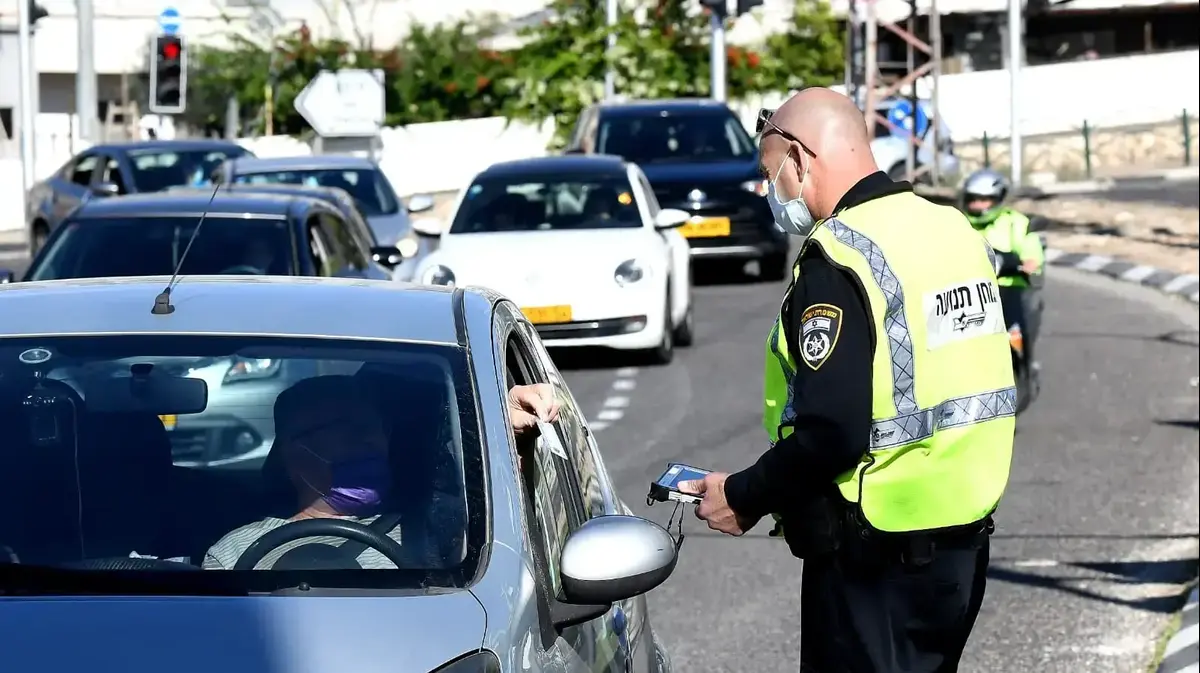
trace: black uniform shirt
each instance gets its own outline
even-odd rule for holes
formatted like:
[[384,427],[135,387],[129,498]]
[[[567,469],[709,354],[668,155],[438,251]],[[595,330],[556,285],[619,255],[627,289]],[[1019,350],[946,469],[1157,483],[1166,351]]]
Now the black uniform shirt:
[[[799,368],[792,381],[795,416],[792,433],[767,450],[753,466],[729,476],[725,486],[727,501],[735,513],[747,517],[759,517],[792,509],[798,500],[827,493],[836,476],[856,466],[868,448],[872,409],[873,356],[877,341],[865,292],[854,275],[831,262],[817,245],[811,245],[803,255],[798,281],[783,306],[782,315],[789,350]],[[893,181],[879,171],[861,180],[843,196],[834,213],[880,197],[913,189],[909,183]],[[832,318],[837,325],[808,339],[801,333],[807,314]],[[801,352],[804,346],[810,348],[808,361]]]

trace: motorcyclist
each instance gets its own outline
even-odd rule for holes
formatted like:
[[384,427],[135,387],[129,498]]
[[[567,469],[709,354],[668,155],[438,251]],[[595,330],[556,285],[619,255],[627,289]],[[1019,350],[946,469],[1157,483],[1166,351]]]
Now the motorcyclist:
[[971,174],[963,184],[960,196],[961,207],[974,227],[982,233],[997,255],[1000,266],[998,274],[1002,301],[1020,309],[1020,316],[1025,353],[1035,370],[1039,368],[1034,355],[1034,347],[1041,321],[1040,277],[1043,272],[1045,261],[1045,250],[1041,237],[1030,229],[1030,218],[1005,204],[1010,192],[1009,184],[1005,177],[990,169],[981,169]]

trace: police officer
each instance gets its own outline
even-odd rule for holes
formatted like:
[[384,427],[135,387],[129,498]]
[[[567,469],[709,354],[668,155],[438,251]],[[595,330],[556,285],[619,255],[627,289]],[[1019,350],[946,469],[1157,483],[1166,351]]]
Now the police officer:
[[915,195],[907,182],[894,182],[874,164],[862,113],[848,98],[824,88],[809,88],[795,95],[776,111],[760,113],[760,168],[770,183],[768,197],[777,224],[803,242],[780,312],[766,342],[764,425],[772,444],[753,466],[734,474],[715,473],[680,488],[704,496],[695,513],[713,529],[738,537],[772,513],[793,554],[804,559],[801,604],[801,671],[817,673],[954,672],[982,602],[993,513],[1007,484],[1015,425],[1015,389],[992,252],[955,207],[935,205]]
[[960,204],[974,227],[981,232],[1000,258],[999,282],[1003,302],[1020,314],[1026,353],[1036,370],[1035,344],[1041,321],[1041,297],[1034,284],[1044,269],[1045,256],[1044,246],[1040,236],[1030,230],[1030,218],[1005,204],[1010,191],[1008,181],[1000,174],[990,169],[982,169],[971,174],[964,183],[960,195]]

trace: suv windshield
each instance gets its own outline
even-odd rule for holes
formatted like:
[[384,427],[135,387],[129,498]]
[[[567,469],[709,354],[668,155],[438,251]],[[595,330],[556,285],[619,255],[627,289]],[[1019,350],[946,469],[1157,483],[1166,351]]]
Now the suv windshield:
[[381,172],[370,169],[312,169],[254,173],[238,173],[232,180],[239,184],[296,184],[339,188],[351,195],[365,216],[395,215],[400,209],[399,201]]
[[[116,276],[172,275],[199,219],[192,216],[167,217],[148,216],[144,217],[83,218],[66,222],[53,236],[44,255],[37,260],[27,276],[29,281]],[[188,253],[181,270],[182,274],[294,275],[296,269],[292,229],[286,221],[273,219],[253,219],[209,214]]]
[[182,151],[172,150],[132,150],[128,155],[131,168],[134,192],[157,192],[180,186],[199,186],[210,185],[213,173],[225,160],[246,156],[250,153],[242,147],[235,146],[227,148]]
[[[95,591],[115,593],[153,586],[178,593],[270,591],[300,585],[423,590],[431,586],[461,586],[473,576],[486,532],[479,428],[465,350],[457,346],[246,336],[185,335],[0,338],[0,486],[18,508],[0,516],[0,594],[16,588],[55,593],[91,580]],[[336,536],[338,528],[369,526],[392,542],[386,553]]]
[[738,118],[728,111],[697,110],[671,113],[653,111],[640,116],[628,113],[601,115],[596,152],[620,156],[631,162],[645,165],[650,164],[674,162],[700,163],[704,162],[745,161],[753,159],[756,150],[753,142]]
[[451,234],[504,232],[638,228],[643,224],[627,178],[623,176],[602,176],[580,179],[525,176],[481,177],[469,188],[450,229]]

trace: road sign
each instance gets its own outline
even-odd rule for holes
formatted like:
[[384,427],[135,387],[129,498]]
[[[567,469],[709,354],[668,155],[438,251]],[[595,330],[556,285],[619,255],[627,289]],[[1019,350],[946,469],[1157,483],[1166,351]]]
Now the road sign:
[[[912,116],[912,107],[909,99],[903,98],[892,102],[887,115],[888,120],[902,131],[898,132],[893,129],[892,136],[907,137],[912,130],[913,123]],[[923,138],[928,128],[929,119],[924,105],[918,100],[916,119],[917,133],[919,137]]]
[[172,35],[177,33],[180,27],[181,21],[179,11],[173,7],[165,7],[160,14],[158,20],[161,31],[165,34]]
[[296,110],[309,124],[320,137],[364,137],[377,135],[384,122],[385,106],[382,70],[351,69],[335,71],[322,71],[308,83],[296,98],[294,104]]

